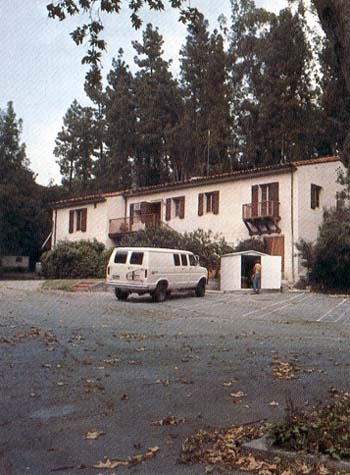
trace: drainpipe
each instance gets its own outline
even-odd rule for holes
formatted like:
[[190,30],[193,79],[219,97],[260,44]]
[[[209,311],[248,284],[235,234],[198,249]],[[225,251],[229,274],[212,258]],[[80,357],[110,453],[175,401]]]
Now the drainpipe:
[[124,193],[122,193],[122,195],[124,199],[124,217],[126,221],[127,218],[127,195]]
[[54,228],[54,233],[53,244],[53,248],[57,247],[56,246],[56,238],[57,222],[57,207],[55,210]]
[[294,252],[294,170],[292,165],[291,174],[291,241],[292,261],[292,278],[294,284],[295,282],[295,270],[294,265],[295,267]]

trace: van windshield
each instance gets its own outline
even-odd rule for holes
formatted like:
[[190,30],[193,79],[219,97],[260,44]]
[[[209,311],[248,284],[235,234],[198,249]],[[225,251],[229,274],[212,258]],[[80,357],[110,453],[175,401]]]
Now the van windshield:
[[142,265],[143,261],[144,253],[142,252],[132,252],[130,259],[130,264]]
[[115,255],[114,262],[116,263],[125,264],[127,260],[128,252],[126,251],[117,251]]

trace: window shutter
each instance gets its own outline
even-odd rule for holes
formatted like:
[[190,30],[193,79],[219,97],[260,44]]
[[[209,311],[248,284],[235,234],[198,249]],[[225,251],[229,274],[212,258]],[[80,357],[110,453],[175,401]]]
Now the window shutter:
[[171,198],[167,198],[169,199],[166,199],[166,215],[165,217],[166,221],[170,221],[171,217]]
[[82,226],[81,230],[82,232],[86,232],[87,226],[87,208],[83,208],[85,209],[82,209]]
[[184,196],[180,198],[180,213],[179,215],[180,219],[184,219],[185,215],[185,196]]
[[258,185],[254,185],[253,187],[252,185],[252,203],[254,203],[258,202],[259,187]]
[[129,210],[130,218],[130,226],[131,228],[134,222],[134,204],[130,204]]
[[69,213],[69,233],[73,233],[74,229],[74,215],[75,211],[74,210],[70,210]]
[[149,207],[147,202],[141,202],[141,222],[143,223],[147,223],[147,220],[150,218],[149,213]]
[[311,184],[311,207],[312,209],[316,209],[317,205],[317,187],[313,184]]
[[203,215],[203,210],[204,198],[204,194],[202,193],[201,192],[198,196],[198,215],[201,216]]
[[213,214],[217,215],[218,213],[219,215],[219,191],[215,191],[214,193],[213,191]]
[[278,202],[279,200],[279,183],[277,182],[275,183],[271,183],[270,186],[270,200]]
[[279,198],[279,184],[277,181],[276,183],[272,183],[270,184],[269,197],[270,201],[274,203],[270,206],[272,206],[272,213],[274,217],[278,217],[279,213],[279,204],[278,206]]
[[257,185],[253,185],[251,189],[252,197],[251,202],[252,200],[252,217],[257,217],[258,215],[258,209],[259,191],[259,186]]

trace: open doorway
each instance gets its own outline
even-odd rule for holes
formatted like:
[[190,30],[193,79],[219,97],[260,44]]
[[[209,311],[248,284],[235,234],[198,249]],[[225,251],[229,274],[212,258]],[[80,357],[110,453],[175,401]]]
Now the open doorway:
[[260,256],[256,256],[242,255],[241,258],[241,287],[242,289],[247,288],[253,288],[253,281],[252,277],[254,265],[258,262],[259,263],[261,263],[261,258]]

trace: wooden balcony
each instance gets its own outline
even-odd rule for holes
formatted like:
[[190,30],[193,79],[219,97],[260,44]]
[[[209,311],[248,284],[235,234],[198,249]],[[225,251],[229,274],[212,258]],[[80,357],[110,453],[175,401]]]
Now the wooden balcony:
[[250,235],[256,235],[276,233],[280,233],[281,231],[278,224],[281,218],[279,214],[279,209],[280,203],[276,201],[264,201],[262,202],[255,202],[243,205],[242,212],[243,220],[248,229]]
[[108,234],[111,239],[117,239],[128,233],[132,233],[152,227],[159,227],[161,224],[160,218],[158,214],[146,214],[141,217],[138,216],[125,218],[118,218],[109,220],[109,232]]

